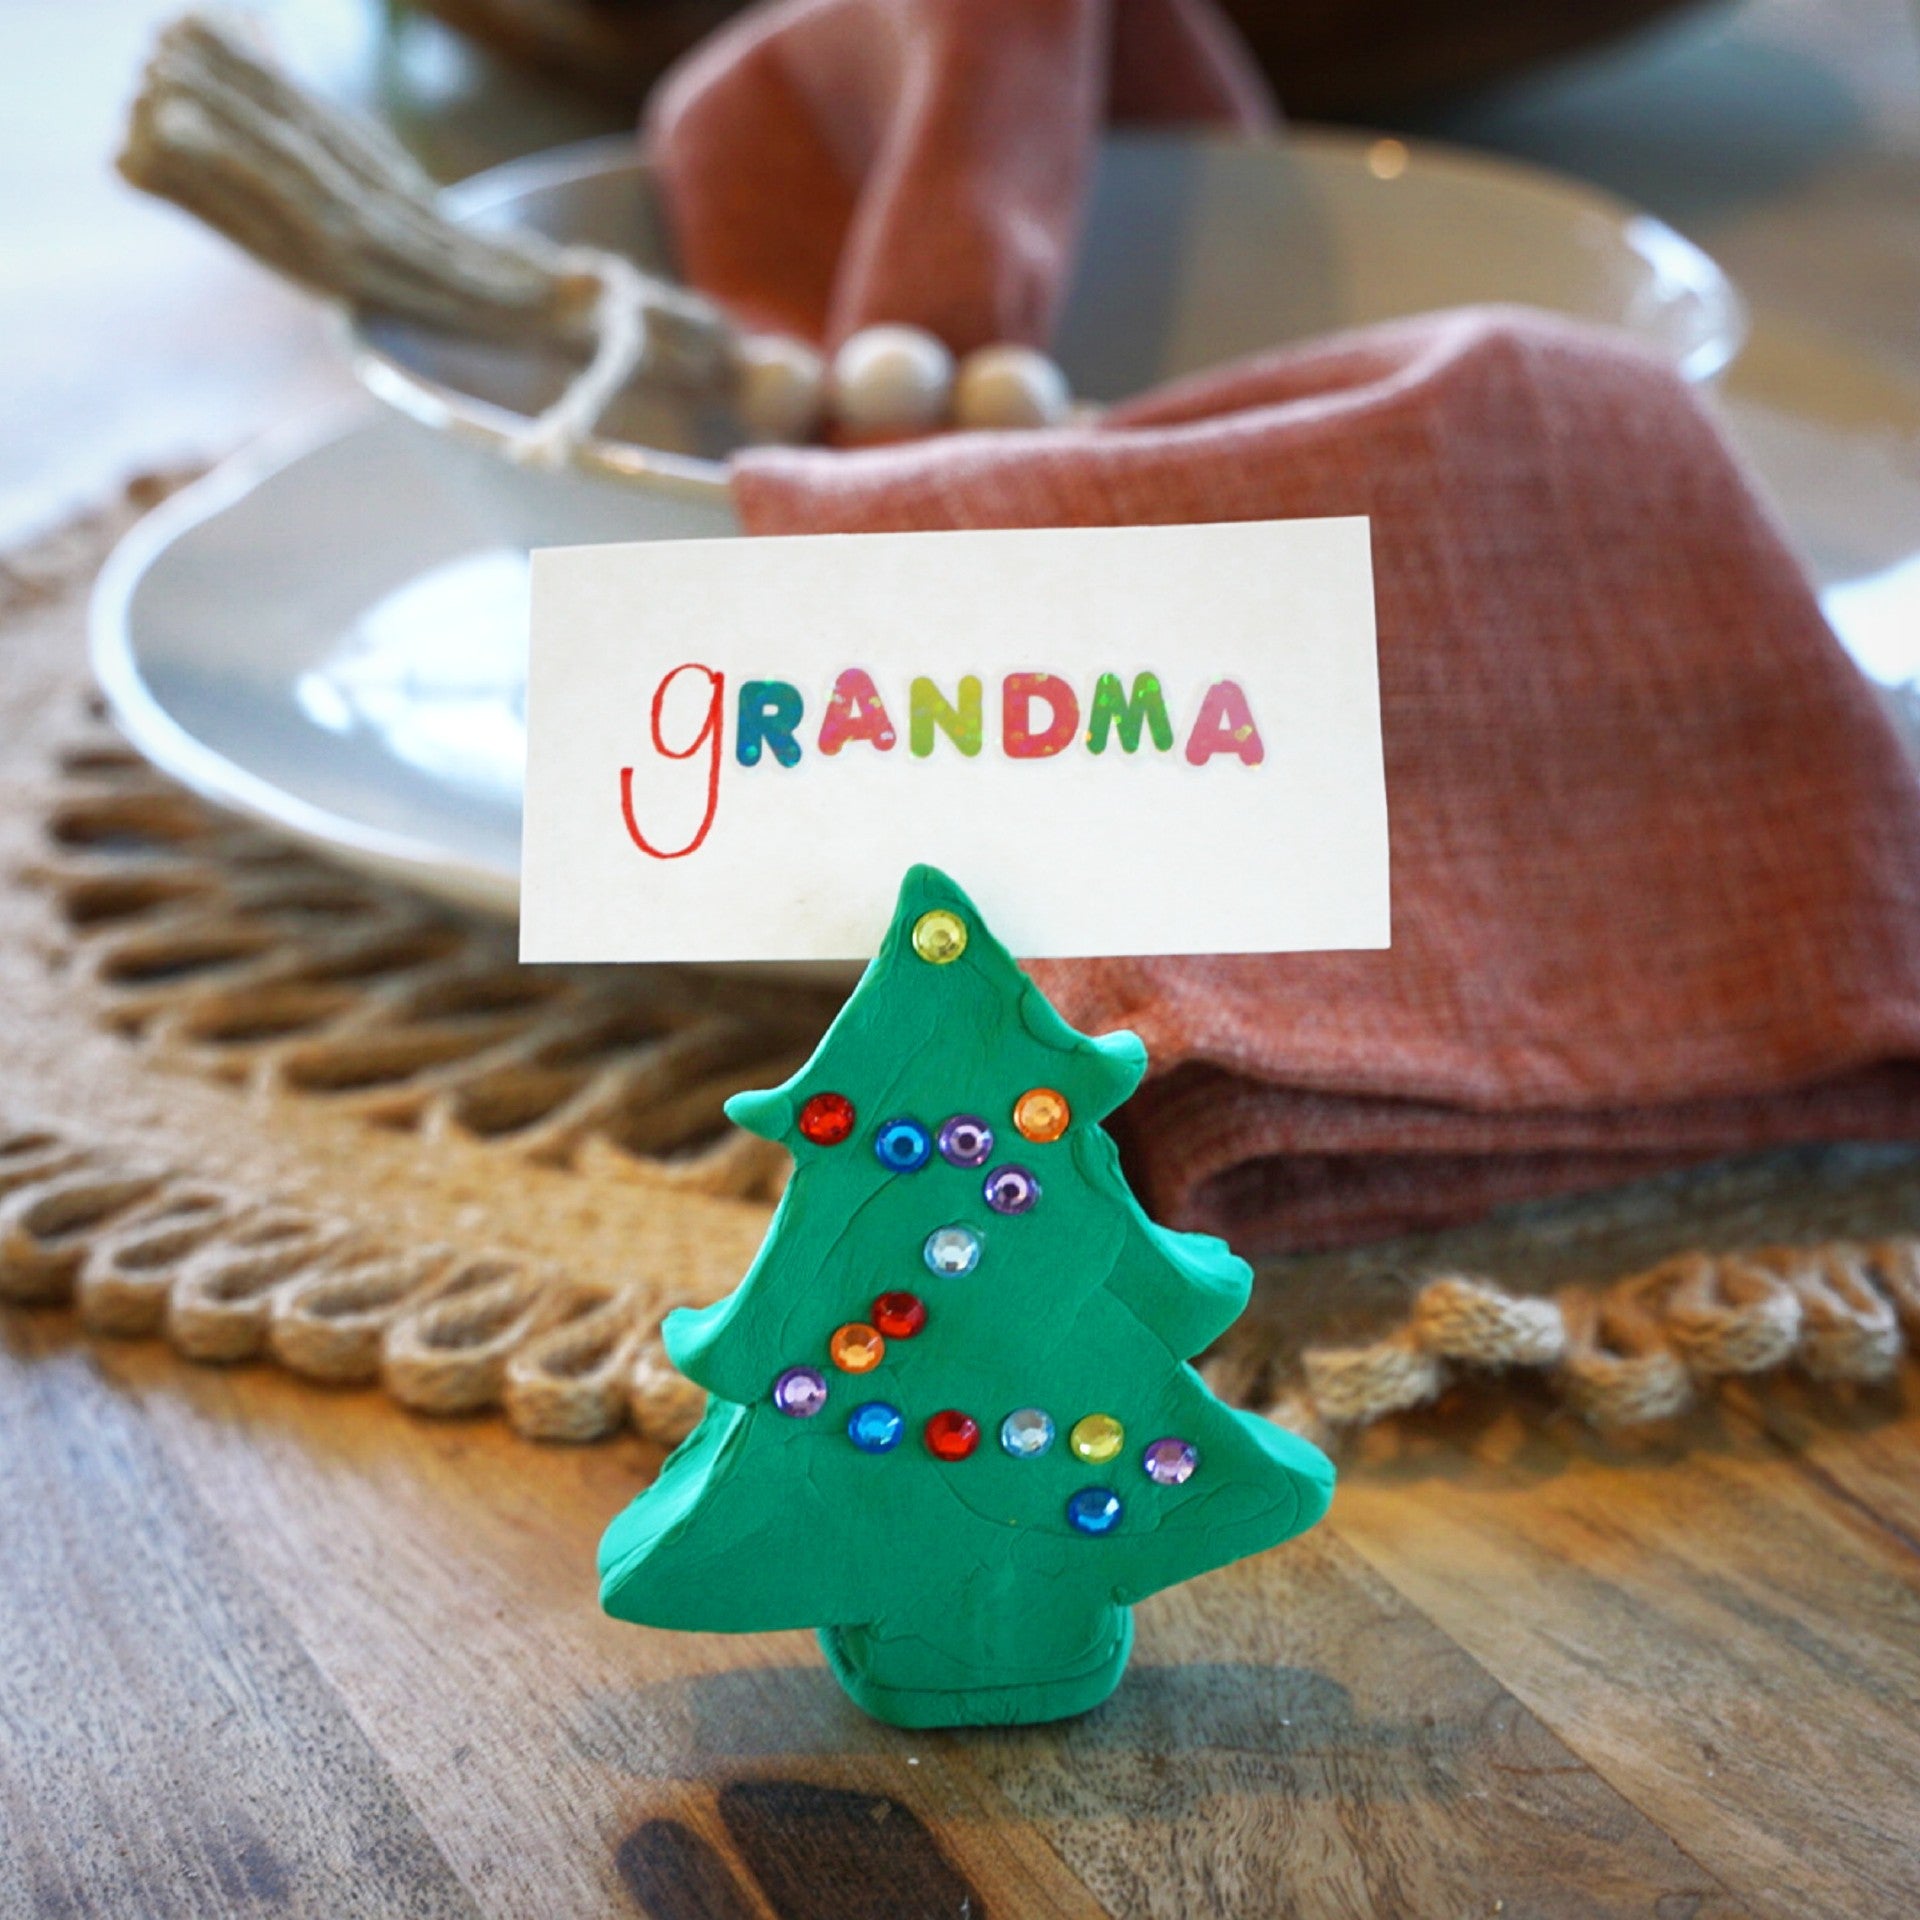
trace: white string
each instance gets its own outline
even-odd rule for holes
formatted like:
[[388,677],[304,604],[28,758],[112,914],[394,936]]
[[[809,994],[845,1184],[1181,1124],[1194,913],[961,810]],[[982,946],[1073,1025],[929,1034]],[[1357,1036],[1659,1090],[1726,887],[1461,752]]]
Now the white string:
[[601,284],[594,317],[594,348],[590,358],[552,405],[512,435],[507,448],[512,458],[527,465],[555,468],[567,466],[607,409],[645,361],[648,345],[646,277],[624,256],[594,248],[570,248],[561,257],[562,270],[593,275]]

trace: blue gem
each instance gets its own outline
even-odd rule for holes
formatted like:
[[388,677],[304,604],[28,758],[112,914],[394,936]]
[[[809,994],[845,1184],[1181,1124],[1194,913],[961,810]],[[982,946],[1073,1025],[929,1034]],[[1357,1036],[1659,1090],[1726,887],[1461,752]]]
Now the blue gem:
[[1077,1492],[1069,1499],[1066,1509],[1067,1517],[1072,1526],[1084,1533],[1097,1536],[1111,1533],[1119,1524],[1123,1515],[1123,1503],[1117,1494],[1106,1488],[1088,1487]]
[[1049,1450],[1055,1438],[1055,1423],[1043,1409],[1024,1408],[1007,1415],[1000,1429],[1000,1444],[1008,1454],[1018,1459],[1037,1458]]
[[871,1401],[856,1407],[848,1419],[847,1432],[854,1445],[863,1452],[877,1454],[889,1452],[899,1444],[905,1431],[904,1417],[896,1407],[881,1401]]
[[932,1152],[932,1141],[926,1128],[910,1117],[897,1117],[886,1122],[879,1128],[874,1143],[876,1155],[882,1165],[895,1172],[912,1172],[926,1166]]
[[970,1228],[957,1224],[938,1228],[923,1242],[923,1260],[931,1272],[948,1277],[960,1277],[972,1272],[979,1264],[982,1248],[980,1236]]

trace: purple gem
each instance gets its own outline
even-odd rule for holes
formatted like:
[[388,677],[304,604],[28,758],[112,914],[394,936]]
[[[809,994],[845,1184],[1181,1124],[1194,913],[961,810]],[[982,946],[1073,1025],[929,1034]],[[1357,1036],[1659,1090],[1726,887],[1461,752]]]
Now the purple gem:
[[987,1177],[983,1189],[984,1198],[992,1209],[1002,1214],[1019,1214],[1033,1209],[1040,1197],[1040,1186],[1034,1175],[1024,1167],[1008,1164],[994,1169]]
[[805,1418],[817,1414],[827,1402],[828,1385],[823,1373],[810,1367],[796,1366],[783,1371],[774,1384],[772,1397],[777,1409],[792,1417]]
[[943,1124],[938,1137],[939,1151],[949,1163],[966,1169],[983,1165],[993,1150],[994,1134],[985,1120],[973,1115],[954,1115]]
[[1162,1486],[1179,1486],[1192,1476],[1198,1464],[1198,1450],[1189,1442],[1173,1435],[1155,1440],[1145,1448],[1142,1458],[1142,1468],[1150,1479]]

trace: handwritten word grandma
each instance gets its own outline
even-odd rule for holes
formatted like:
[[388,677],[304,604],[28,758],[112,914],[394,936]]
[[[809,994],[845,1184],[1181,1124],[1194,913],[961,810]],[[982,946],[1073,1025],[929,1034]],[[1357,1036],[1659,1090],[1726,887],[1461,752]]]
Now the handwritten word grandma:
[[[1001,682],[998,708],[1000,753],[1010,760],[1046,760],[1080,744],[1093,755],[1172,752],[1176,726],[1159,678],[1150,672],[1137,673],[1129,690],[1115,672],[1098,674],[1084,706],[1073,685],[1057,674],[1036,671],[1009,673]],[[691,840],[675,849],[652,845],[635,816],[632,766],[621,768],[622,819],[636,848],[658,859],[677,859],[693,853],[707,837],[717,811],[728,711],[725,673],[691,661],[671,669],[658,683],[651,705],[652,749],[665,760],[705,760],[706,809]],[[805,757],[806,700],[798,686],[778,679],[748,679],[738,685],[733,732],[733,756],[741,767],[795,768]],[[926,675],[912,678],[906,699],[907,757],[925,759],[940,749],[975,758],[986,745],[984,686],[976,675],[963,675],[948,693]],[[814,746],[829,759],[855,747],[884,755],[900,749],[900,733],[870,673],[849,667],[838,674],[815,729]],[[1245,694],[1236,680],[1219,679],[1204,688],[1182,751],[1187,764],[1202,769],[1223,755],[1251,768],[1265,761],[1265,747]],[[665,738],[664,713],[669,694],[684,675],[704,679],[708,691],[704,717],[690,740],[676,747]]]

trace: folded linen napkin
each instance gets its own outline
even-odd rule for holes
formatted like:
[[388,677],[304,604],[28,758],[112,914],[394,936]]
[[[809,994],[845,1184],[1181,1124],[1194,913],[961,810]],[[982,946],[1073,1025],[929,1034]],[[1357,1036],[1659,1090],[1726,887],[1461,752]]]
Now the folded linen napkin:
[[[1671,371],[1609,337],[1517,309],[1435,315],[1259,356],[1139,398],[1087,429],[938,438],[866,451],[764,450],[741,456],[732,485],[751,533],[1197,521],[1352,514],[1372,517],[1392,855],[1393,949],[1381,953],[1049,962],[1033,969],[1075,1025],[1135,1027],[1150,1046],[1155,1077],[1121,1116],[1123,1146],[1155,1212],[1257,1249],[1334,1242],[1468,1217],[1511,1199],[1601,1184],[1769,1143],[1920,1135],[1920,789],[1873,694],[1839,650],[1782,536],[1698,402]],[[852,15],[946,19],[946,6],[833,0],[766,13],[745,39],[746,67],[703,55],[704,146],[756,139],[756,105],[790,17],[808,29]],[[816,315],[927,319],[943,256],[915,240],[915,306],[873,306],[887,280],[869,259]],[[1016,171],[1037,178],[1054,132],[982,111],[948,125],[1027,152]],[[948,132],[919,157],[950,198],[975,174],[976,143]],[[994,236],[975,226],[955,263],[971,325]],[[674,201],[689,261],[714,203],[696,194]],[[735,272],[750,272],[754,248],[744,228],[727,242]],[[972,83],[997,99],[1006,83],[977,65]],[[818,72],[807,98],[833,101],[832,76]],[[669,94],[659,137],[684,131]],[[1094,8],[1061,8],[1085,37]]]
[[1272,124],[1273,106],[1249,56],[1206,0],[791,0],[748,10],[667,75],[649,103],[645,137],[666,197],[684,273],[747,322],[833,345],[862,325],[904,321],[929,328],[958,353],[1001,340],[1044,345],[1072,258],[1095,148],[1106,121],[1210,123],[1253,130]]

